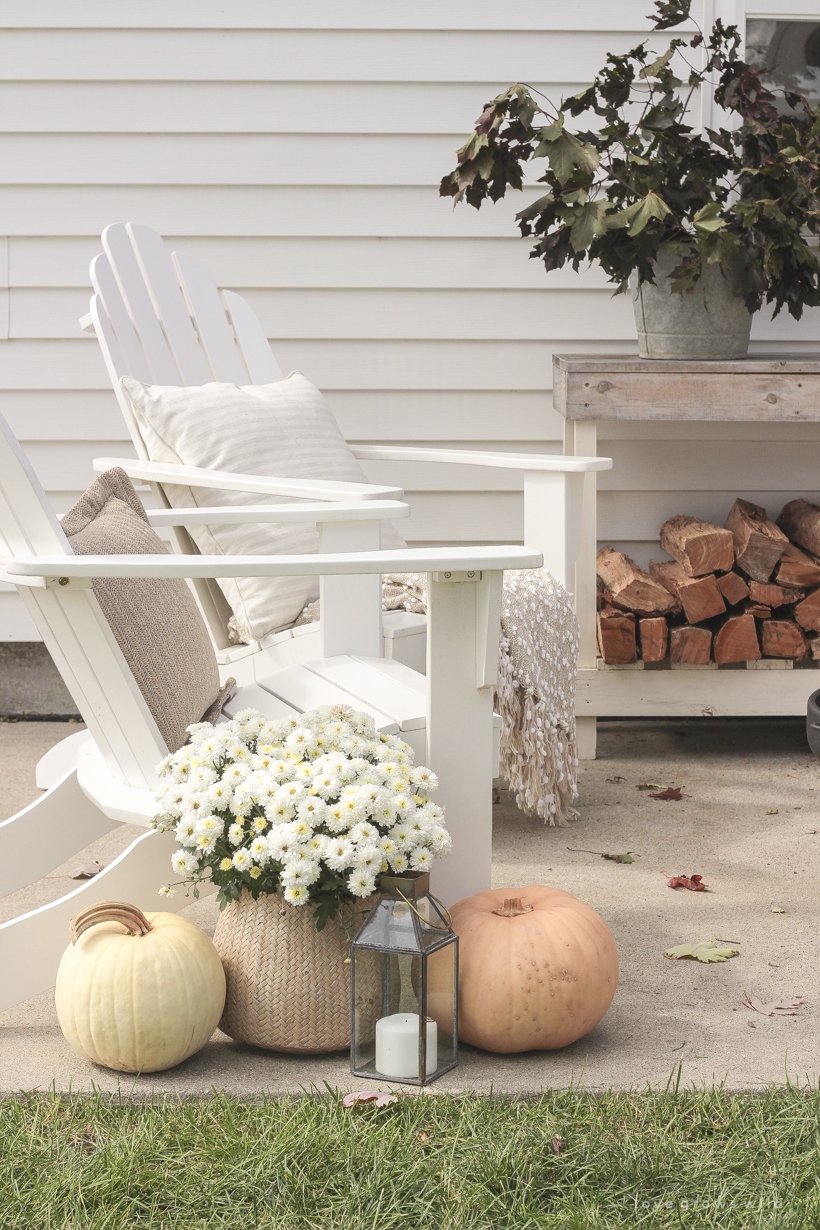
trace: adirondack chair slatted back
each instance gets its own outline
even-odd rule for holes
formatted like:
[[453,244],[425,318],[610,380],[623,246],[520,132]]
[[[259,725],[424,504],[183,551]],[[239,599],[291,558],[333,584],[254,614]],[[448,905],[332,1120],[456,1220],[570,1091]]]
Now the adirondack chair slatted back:
[[[91,300],[91,316],[112,383],[139,457],[149,457],[128,398],[120,387],[120,378],[127,374],[148,384],[199,385],[213,381],[241,384],[266,384],[284,378],[254,311],[242,297],[230,291],[219,292],[208,266],[189,254],[167,253],[161,236],[151,228],[135,223],[109,225],[102,234],[103,252],[92,260],[90,272],[95,293]],[[228,647],[227,621],[232,614],[217,584],[199,580],[192,585],[217,648]],[[196,554],[197,548],[183,527],[171,528],[172,542],[182,554]],[[162,505],[169,505],[160,485],[151,485]]]
[[[20,593],[48,649],[66,683],[113,776],[131,786],[152,787],[155,782],[155,766],[168,750],[91,588],[55,585],[49,587],[19,586]],[[17,557],[73,555],[72,549],[29,462],[5,420],[0,417],[0,550],[7,556]]]

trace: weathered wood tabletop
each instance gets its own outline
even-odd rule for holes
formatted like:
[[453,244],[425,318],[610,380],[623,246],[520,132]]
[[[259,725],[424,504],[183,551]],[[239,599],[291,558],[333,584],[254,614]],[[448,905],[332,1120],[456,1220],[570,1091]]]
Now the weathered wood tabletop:
[[553,405],[567,420],[604,420],[781,421],[804,422],[820,421],[820,350],[816,355],[760,356],[743,360],[717,361],[650,360],[620,356],[554,355]]

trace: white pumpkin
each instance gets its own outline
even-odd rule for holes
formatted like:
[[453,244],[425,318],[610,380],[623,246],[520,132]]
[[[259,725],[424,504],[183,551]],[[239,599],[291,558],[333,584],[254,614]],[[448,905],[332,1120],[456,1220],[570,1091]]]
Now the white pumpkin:
[[71,941],[62,958],[57,975],[56,1004],[58,1019],[65,1038],[76,1051],[96,1063],[123,1072],[157,1072],[175,1066],[203,1047],[220,1021],[227,987],[222,963],[209,937],[193,923],[173,913],[143,913],[135,907],[122,902],[103,902],[87,908],[70,921]]

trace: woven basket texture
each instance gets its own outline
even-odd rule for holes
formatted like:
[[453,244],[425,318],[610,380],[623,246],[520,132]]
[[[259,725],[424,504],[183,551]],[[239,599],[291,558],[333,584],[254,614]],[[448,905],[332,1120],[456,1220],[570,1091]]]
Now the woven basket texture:
[[[283,1053],[318,1054],[342,1050],[350,1045],[350,964],[346,963],[351,943],[338,916],[318,933],[310,906],[293,907],[274,895],[260,895],[255,901],[245,889],[238,901],[229,903],[221,913],[213,939],[224,966],[228,991],[219,1028],[235,1040]],[[356,903],[356,931],[375,901],[375,897]]]

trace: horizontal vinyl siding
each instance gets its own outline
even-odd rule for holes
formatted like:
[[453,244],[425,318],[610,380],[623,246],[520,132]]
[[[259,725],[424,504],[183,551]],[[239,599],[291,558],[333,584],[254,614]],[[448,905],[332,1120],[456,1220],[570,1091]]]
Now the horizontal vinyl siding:
[[[29,0],[25,6],[0,0],[0,317],[0,409],[22,440],[58,511],[65,511],[93,476],[92,457],[132,454],[96,341],[78,328],[89,301],[88,263],[100,249],[99,232],[111,221],[138,220],[158,229],[171,249],[189,252],[210,264],[218,283],[245,294],[259,315],[283,370],[299,368],[324,390],[347,439],[560,452],[562,425],[551,398],[553,352],[632,354],[636,345],[629,300],[614,297],[599,270],[544,272],[517,233],[514,214],[539,193],[537,184],[479,211],[438,198],[436,188],[485,101],[519,78],[554,97],[579,91],[612,51],[626,50],[646,35],[646,2],[523,0],[507,13],[485,0],[421,0],[412,6],[385,5],[381,0],[196,0],[75,0]],[[777,510],[794,493],[816,496],[820,425],[618,424],[602,426],[600,451],[614,456],[615,470],[601,476],[599,534],[647,561],[661,520],[682,509],[722,521],[735,493]],[[413,509],[402,529],[414,544],[522,540],[521,478],[514,471],[375,461],[365,466],[370,479],[405,487]],[[818,314],[756,322],[754,350],[817,350]],[[0,586],[0,640],[32,637],[32,628],[15,594]]]

